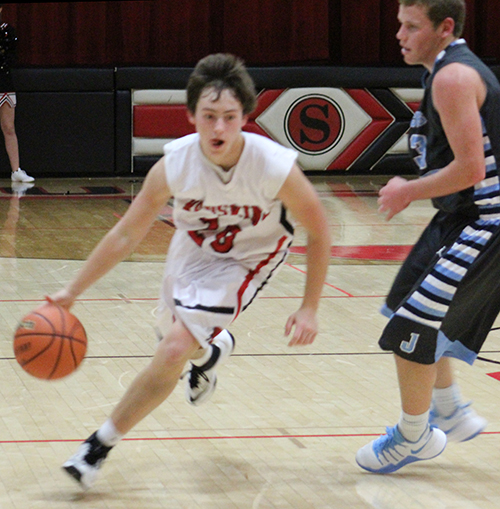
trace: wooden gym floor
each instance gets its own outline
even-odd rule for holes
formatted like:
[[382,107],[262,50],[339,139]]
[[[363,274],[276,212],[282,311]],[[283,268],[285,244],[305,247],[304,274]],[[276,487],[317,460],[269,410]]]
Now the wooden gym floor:
[[87,358],[76,373],[61,381],[41,382],[24,373],[13,358],[12,337],[17,321],[72,277],[99,238],[118,220],[140,188],[140,179],[41,180],[21,198],[12,192],[9,180],[0,181],[0,378],[0,507],[21,509],[106,508],[258,509],[277,508],[475,509],[500,507],[500,410],[497,395],[500,371],[500,331],[493,330],[475,367],[456,363],[457,376],[466,400],[473,399],[475,409],[490,421],[486,432],[471,442],[449,445],[443,454],[434,460],[411,465],[394,474],[381,476],[365,473],[355,464],[355,451],[397,421],[400,410],[393,358],[379,350],[376,341],[386,321],[378,312],[401,260],[433,213],[429,203],[415,203],[388,224],[377,212],[376,194],[384,178],[312,178],[329,213],[333,242],[331,263],[320,309],[320,333],[314,345],[300,349],[288,349],[282,330],[287,317],[299,304],[304,281],[304,234],[299,225],[293,253],[275,280],[231,328],[238,345],[229,362],[220,368],[218,388],[212,400],[200,408],[186,404],[181,383],[169,400],[136,427],[109,457],[93,490],[85,493],[59,468],[84,439],[102,424],[137,372],[147,363],[155,348],[154,315],[164,258],[172,231],[168,205],[137,252],[80,297],[73,310],[87,328],[89,346]]

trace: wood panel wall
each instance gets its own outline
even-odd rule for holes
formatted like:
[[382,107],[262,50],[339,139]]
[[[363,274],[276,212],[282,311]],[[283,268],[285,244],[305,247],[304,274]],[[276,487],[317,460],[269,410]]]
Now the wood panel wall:
[[[11,3],[4,6],[3,19],[16,27],[19,39],[18,62],[20,66],[74,66],[157,65],[190,66],[206,54],[220,51],[236,53],[245,59],[248,65],[324,64],[329,65],[401,65],[402,61],[396,39],[398,1],[394,0],[148,0],[144,1],[122,1]],[[500,38],[497,33],[500,22],[499,0],[467,0],[468,14],[465,36],[473,50],[491,64],[500,64]]]

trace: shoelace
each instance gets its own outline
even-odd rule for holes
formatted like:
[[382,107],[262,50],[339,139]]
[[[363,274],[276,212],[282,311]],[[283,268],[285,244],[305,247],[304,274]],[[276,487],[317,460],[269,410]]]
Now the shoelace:
[[380,452],[384,452],[390,449],[394,449],[398,445],[400,445],[400,441],[399,441],[397,436],[395,436],[395,427],[387,427],[386,432],[387,434],[379,439],[374,445],[373,449],[378,458]]
[[199,382],[200,377],[204,379],[208,384],[209,380],[209,379],[205,372],[201,370],[196,366],[192,364],[191,375],[189,379],[189,383],[192,390],[193,389],[198,388]]

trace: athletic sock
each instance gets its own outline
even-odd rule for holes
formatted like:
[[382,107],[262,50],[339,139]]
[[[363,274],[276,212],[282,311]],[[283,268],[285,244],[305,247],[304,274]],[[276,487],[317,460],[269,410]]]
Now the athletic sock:
[[122,439],[124,435],[119,433],[116,428],[112,420],[108,419],[101,427],[96,434],[99,441],[104,445],[108,447],[113,447]]
[[433,404],[438,414],[447,417],[453,414],[460,405],[461,401],[461,395],[459,386],[455,382],[452,385],[446,388],[438,389],[433,389]]
[[429,411],[419,415],[412,415],[402,412],[398,424],[398,429],[405,439],[411,442],[417,442],[426,430],[428,426],[429,416]]

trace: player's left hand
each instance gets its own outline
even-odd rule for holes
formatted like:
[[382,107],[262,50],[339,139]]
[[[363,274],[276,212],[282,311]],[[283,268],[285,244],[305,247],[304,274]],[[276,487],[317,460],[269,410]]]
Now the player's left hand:
[[293,328],[294,328],[292,337],[287,346],[307,345],[313,343],[316,337],[318,330],[316,315],[316,312],[312,310],[304,308],[301,308],[288,318],[285,328],[285,336],[289,336]]
[[378,203],[379,207],[378,211],[382,213],[387,211],[386,220],[388,221],[398,213],[405,209],[411,202],[408,196],[406,187],[408,183],[406,179],[399,177],[393,177],[379,192]]

